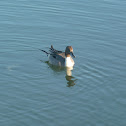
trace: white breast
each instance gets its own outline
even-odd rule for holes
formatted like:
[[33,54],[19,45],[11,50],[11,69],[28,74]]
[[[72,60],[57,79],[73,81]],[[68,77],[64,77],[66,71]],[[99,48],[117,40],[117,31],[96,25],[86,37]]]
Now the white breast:
[[70,67],[74,66],[74,61],[70,58],[72,57],[66,57],[65,60],[65,65],[66,67]]

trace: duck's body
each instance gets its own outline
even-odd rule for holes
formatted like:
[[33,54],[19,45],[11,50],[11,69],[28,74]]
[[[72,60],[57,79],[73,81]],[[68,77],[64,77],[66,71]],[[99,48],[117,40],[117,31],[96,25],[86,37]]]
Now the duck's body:
[[50,53],[47,52],[43,50],[40,51],[42,51],[46,53],[47,53],[47,54],[49,58],[49,63],[53,65],[67,67],[73,67],[74,65],[75,64],[73,59],[71,58],[76,56],[73,55],[73,48],[71,46],[67,46],[65,52],[59,51],[54,49],[52,45],[51,48],[49,50]]

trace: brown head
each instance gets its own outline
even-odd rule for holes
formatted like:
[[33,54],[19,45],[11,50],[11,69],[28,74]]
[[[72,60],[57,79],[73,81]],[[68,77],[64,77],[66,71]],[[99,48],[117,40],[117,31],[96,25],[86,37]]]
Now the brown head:
[[74,53],[73,55],[73,50],[72,46],[67,46],[65,51],[65,55],[66,57],[70,57],[71,56],[75,58]]

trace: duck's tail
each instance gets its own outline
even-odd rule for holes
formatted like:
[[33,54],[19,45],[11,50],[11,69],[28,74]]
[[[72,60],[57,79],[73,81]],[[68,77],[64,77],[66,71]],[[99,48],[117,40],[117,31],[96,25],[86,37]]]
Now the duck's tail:
[[51,53],[46,52],[45,50],[39,49],[41,51],[47,54],[47,56]]

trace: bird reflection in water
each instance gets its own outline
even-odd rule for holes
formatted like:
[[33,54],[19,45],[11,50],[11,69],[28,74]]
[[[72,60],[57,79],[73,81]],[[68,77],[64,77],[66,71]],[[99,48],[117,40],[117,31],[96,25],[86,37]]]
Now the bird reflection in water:
[[51,65],[48,61],[44,62],[48,64],[48,65],[53,71],[58,72],[65,71],[66,69],[66,74],[65,79],[66,77],[67,83],[68,85],[66,86],[70,87],[75,85],[75,81],[78,79],[75,79],[72,75],[72,73],[73,67],[62,67]]
[[66,74],[65,78],[66,76],[67,83],[68,85],[66,86],[70,87],[75,85],[76,78],[75,80],[73,76],[67,76]]
[[66,70],[66,76],[65,77],[67,81],[68,87],[74,86],[75,85],[75,81],[78,79],[74,79],[74,76],[73,78],[72,73],[73,67],[67,67]]

